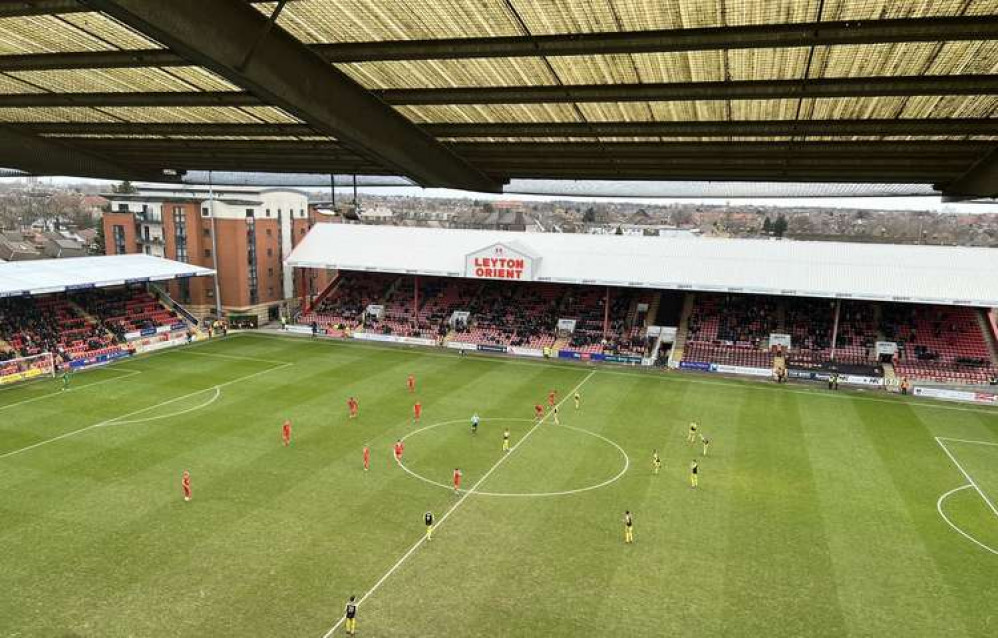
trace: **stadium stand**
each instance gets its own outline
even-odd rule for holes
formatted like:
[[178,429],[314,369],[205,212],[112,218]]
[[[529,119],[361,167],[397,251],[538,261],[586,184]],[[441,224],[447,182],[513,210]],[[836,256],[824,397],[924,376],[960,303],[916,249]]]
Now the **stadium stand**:
[[73,302],[90,315],[99,318],[101,325],[120,338],[126,333],[173,325],[180,320],[176,313],[164,307],[155,296],[144,290],[138,289],[103,289],[89,292],[83,295],[76,294],[72,298]]
[[[418,280],[418,303],[416,299],[417,284],[414,276],[395,276],[370,273],[342,272],[334,290],[313,309],[301,315],[299,322],[307,324],[315,323],[330,334],[340,334],[345,330],[359,330],[403,337],[449,338],[466,344],[523,347],[537,349],[554,346],[558,340],[557,323],[560,318],[576,319],[576,329],[563,345],[566,349],[586,354],[607,353],[641,356],[650,349],[644,337],[645,314],[634,310],[639,303],[649,304],[651,292],[620,289],[612,290],[608,334],[603,333],[606,288],[539,283],[515,284],[422,276]],[[450,320],[455,311],[469,311],[469,323],[450,326]],[[369,305],[383,305],[381,318],[365,314]]]
[[735,295],[697,294],[689,322],[689,333],[683,358],[688,360],[759,368],[772,367],[772,354],[767,346],[770,333],[778,331],[776,302],[775,298]]
[[[335,336],[348,329],[398,336],[449,340],[475,345],[557,349],[583,354],[652,355],[654,339],[645,339],[645,322],[656,320],[666,305],[671,316],[681,312],[683,294],[611,287],[608,313],[606,287],[535,282],[518,283],[358,272],[341,272],[334,289],[315,309],[300,316],[301,323],[316,323]],[[688,293],[691,300],[681,360],[756,368],[771,368],[780,356],[790,368],[879,371],[875,347],[877,340],[897,341],[899,348],[894,370],[899,377],[953,384],[986,383],[998,373],[978,310],[963,307],[898,304],[841,300],[837,325],[834,299],[710,293]],[[769,347],[770,333],[789,333],[793,346],[787,351]],[[558,319],[576,320],[572,334],[558,334]],[[452,325],[451,318],[456,311],[469,311],[469,322]],[[364,315],[371,304],[384,306],[381,319]],[[609,320],[604,335],[604,318]]]
[[181,320],[174,312],[163,307],[156,297],[142,289],[101,289],[74,293],[69,296],[61,294],[33,297],[20,297],[0,299],[0,338],[4,345],[0,345],[0,360],[36,355],[45,352],[52,352],[63,363],[80,358],[95,357],[120,351],[126,334],[173,325]]
[[65,361],[114,348],[115,337],[107,332],[99,322],[89,319],[64,296],[48,296],[4,299],[0,301],[0,337],[9,345],[5,358],[32,356],[45,352],[52,352]]
[[930,380],[943,383],[987,383],[998,372],[988,347],[985,334],[977,316],[980,311],[972,308],[945,306],[917,306],[888,304],[883,307],[881,330],[888,339],[898,343],[898,352],[895,362],[895,369],[901,375],[909,378]]

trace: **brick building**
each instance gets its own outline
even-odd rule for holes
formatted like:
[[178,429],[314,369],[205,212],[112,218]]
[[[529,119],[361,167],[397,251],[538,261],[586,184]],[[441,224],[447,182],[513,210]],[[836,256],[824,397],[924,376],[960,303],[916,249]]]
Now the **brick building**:
[[[327,273],[295,273],[283,262],[314,223],[330,221],[334,218],[309,207],[306,192],[283,188],[222,187],[214,189],[214,201],[210,199],[207,187],[178,187],[167,185],[139,186],[136,193],[110,195],[110,211],[103,216],[106,254],[143,253],[216,269],[223,314],[256,314],[261,321],[275,318],[282,308],[295,307],[300,296],[317,294],[330,279]],[[214,314],[216,304],[214,282],[209,279],[172,281],[166,288],[171,295],[197,315],[205,316]]]

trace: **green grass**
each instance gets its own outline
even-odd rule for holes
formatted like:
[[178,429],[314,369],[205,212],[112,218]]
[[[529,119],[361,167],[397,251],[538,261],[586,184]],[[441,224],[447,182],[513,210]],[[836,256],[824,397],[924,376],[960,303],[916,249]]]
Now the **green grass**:
[[[362,596],[423,536],[422,512],[449,513],[430,544],[421,544],[359,608],[360,636],[998,636],[998,557],[958,535],[936,511],[937,498],[967,482],[934,437],[998,442],[998,411],[855,393],[607,367],[593,368],[251,335],[152,355],[76,376],[68,393],[47,381],[0,391],[0,636],[322,636],[338,620],[348,595]],[[974,489],[962,489],[942,503],[953,524],[998,550],[998,519]],[[531,493],[575,490],[610,480],[625,466],[622,452],[594,432],[619,445],[629,458],[629,470],[603,488],[563,496],[462,496],[404,473],[390,458],[391,442],[408,434],[405,462],[412,472],[447,485],[455,465],[464,470],[464,487],[486,492]],[[946,446],[993,502],[998,502],[998,446],[950,442]],[[547,421],[532,431],[532,407],[553,387],[564,397],[581,382],[582,410],[562,406],[563,429]],[[685,442],[687,423],[694,417],[713,441],[709,458],[701,459],[700,490],[689,489],[686,469],[700,449]],[[405,379],[415,373],[426,425],[456,421],[415,433]],[[621,518],[626,508],[635,515],[635,544],[624,545]],[[184,468],[193,473],[194,501],[183,503],[178,482]],[[518,447],[500,464],[501,429],[508,424]],[[361,400],[361,418],[348,422],[345,401],[352,394]],[[280,423],[294,420],[294,445],[280,446]],[[476,409],[484,418],[478,436],[471,436],[468,419]],[[653,447],[664,457],[661,475],[650,473]],[[361,471],[361,448],[372,445],[372,469]]]

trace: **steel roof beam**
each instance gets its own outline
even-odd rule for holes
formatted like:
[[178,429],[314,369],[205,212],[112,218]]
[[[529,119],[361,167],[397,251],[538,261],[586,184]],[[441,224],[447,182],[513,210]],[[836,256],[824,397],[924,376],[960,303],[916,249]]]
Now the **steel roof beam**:
[[[691,122],[593,122],[588,124],[555,122],[545,123],[436,123],[420,125],[426,130],[439,137],[635,137],[699,137],[760,136],[785,137],[802,135],[819,136],[932,136],[998,135],[998,118],[915,118],[909,119],[714,121]],[[40,134],[55,135],[162,135],[218,136],[316,136],[322,134],[306,124],[175,123],[66,122],[24,122],[17,125]]]
[[277,123],[273,124],[237,123],[148,123],[102,122],[98,123],[80,122],[26,122],[18,123],[19,127],[29,129],[39,134],[57,135],[161,135],[222,136],[318,136],[322,135],[306,124]]
[[[784,80],[684,83],[498,87],[424,88],[376,90],[370,92],[391,105],[513,104],[721,100],[902,96],[917,95],[998,95],[998,75],[960,75],[955,76],[881,77],[816,79],[803,83],[798,80]],[[240,91],[172,92],[39,93],[0,95],[0,106],[18,107],[109,106],[250,106],[263,104],[256,96]]]
[[[22,17],[42,15],[57,15],[86,12],[92,12],[93,9],[76,0],[0,0],[0,17]],[[245,0],[251,4],[258,4],[274,0]],[[293,2],[298,0],[288,0]]]
[[936,186],[946,197],[956,201],[967,198],[998,198],[998,147],[985,157],[981,159],[963,173],[951,181]]
[[930,95],[986,95],[998,93],[998,75],[938,75],[934,76],[837,78],[811,78],[805,83],[798,80],[781,80],[631,84],[575,85],[393,89],[378,91],[378,95],[388,103],[396,105],[507,104],[718,100],[781,99]]
[[452,143],[451,148],[473,161],[488,158],[555,156],[569,158],[577,156],[646,157],[701,155],[743,157],[761,157],[773,155],[811,155],[825,157],[847,157],[851,158],[879,155],[933,158],[983,156],[996,146],[994,142],[934,141],[883,141],[803,142],[745,142],[734,144],[727,142],[572,142],[557,143],[537,142],[474,142]]
[[[796,155],[854,158],[879,155],[916,157],[931,159],[974,156],[983,156],[996,146],[993,142],[934,141],[890,141],[794,142],[749,142],[734,144],[727,142],[606,142],[602,143],[580,142],[554,143],[537,142],[489,143],[450,143],[450,148],[470,159],[501,159],[509,157],[559,157],[569,161],[577,157],[603,156],[643,158],[698,156],[719,157],[760,157]],[[349,149],[333,141],[277,140],[232,140],[95,138],[76,140],[81,145],[118,152],[129,151],[139,152],[193,150],[200,152],[269,152],[296,155],[311,153],[344,155],[358,157]]]
[[832,169],[825,170],[810,168],[797,170],[772,168],[732,169],[709,169],[673,167],[659,169],[643,167],[617,169],[609,165],[604,167],[573,167],[568,169],[553,167],[507,167],[494,171],[494,175],[507,179],[563,179],[576,180],[580,179],[688,181],[822,182],[835,183],[883,183],[930,184],[953,177],[954,173],[950,171],[872,171]]
[[[86,4],[111,16],[170,48],[195,64],[212,70],[271,105],[284,109],[323,133],[333,136],[393,171],[406,175],[425,185],[480,191],[500,192],[502,186],[470,165],[340,71],[331,66],[282,28],[274,26],[262,40],[257,36],[269,28],[267,17],[241,0],[172,0],[168,2],[149,2],[145,0],[86,0]],[[246,53],[252,50],[254,55],[246,61]]]
[[929,42],[995,39],[998,35],[998,16],[947,17],[752,25],[745,26],[618,32],[576,33],[550,35],[420,40],[394,40],[313,45],[315,50],[328,61],[340,63],[388,60],[451,59],[538,56],[562,56],[774,48],[870,44],[901,42]]
[[599,122],[461,123],[444,123],[422,124],[423,129],[438,137],[460,138],[465,137],[577,137],[581,138],[606,137],[704,136],[709,137],[746,136],[879,136],[920,135],[936,136],[991,135],[998,135],[998,118],[983,118],[929,119],[854,120],[799,120],[684,122]]
[[108,178],[113,179],[137,179],[167,181],[167,177],[156,171],[144,171],[136,168],[130,164],[121,164],[98,153],[81,149],[61,141],[40,137],[6,125],[0,125],[0,165],[20,169],[35,175],[55,175]]
[[0,107],[40,108],[63,107],[155,107],[260,106],[263,102],[258,98],[245,92],[236,91],[172,92],[117,92],[95,93],[28,93],[0,95]]
[[[592,55],[712,50],[801,47],[909,42],[931,42],[988,40],[998,38],[998,16],[967,16],[836,22],[756,25],[689,29],[544,35],[525,37],[468,38],[311,44],[310,48],[328,62],[345,63],[374,61]],[[87,68],[115,68],[186,65],[190,63],[177,53],[154,49],[128,51],[0,56],[0,71]],[[67,0],[24,2],[6,2],[0,0],[0,16],[59,13],[42,7],[83,6]]]

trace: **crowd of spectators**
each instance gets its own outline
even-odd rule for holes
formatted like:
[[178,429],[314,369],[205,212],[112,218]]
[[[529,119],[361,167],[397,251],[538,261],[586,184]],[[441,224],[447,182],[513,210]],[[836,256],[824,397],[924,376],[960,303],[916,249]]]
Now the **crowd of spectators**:
[[880,328],[887,340],[897,342],[898,350],[894,362],[899,372],[907,376],[945,381],[954,380],[987,383],[998,371],[992,360],[984,332],[976,314],[976,309],[951,306],[917,306],[897,304],[886,304],[882,311]]
[[[622,289],[611,293],[609,331],[604,335],[605,288],[564,286],[559,284],[488,281],[448,278],[419,277],[417,286],[416,277],[344,272],[332,293],[311,311],[302,315],[301,323],[315,323],[328,331],[360,330],[395,336],[443,339],[451,333],[454,340],[468,343],[539,348],[551,347],[558,337],[557,323],[560,318],[576,319],[576,329],[568,338],[568,348],[579,352],[639,355],[650,353],[654,340],[646,340],[643,329],[644,311],[629,320],[627,316],[640,293]],[[365,312],[370,305],[382,305],[380,315]],[[469,312],[468,319],[453,319],[457,311]]]
[[703,294],[697,296],[696,303],[689,319],[689,335],[687,341],[711,343],[718,345],[724,345],[764,349],[768,348],[770,334],[777,331],[777,301],[771,297],[724,294]]

